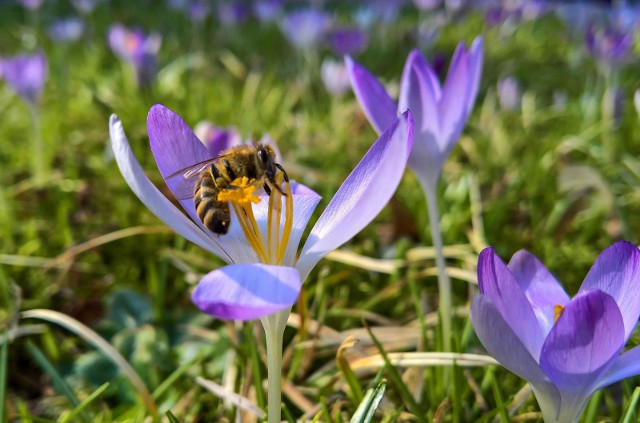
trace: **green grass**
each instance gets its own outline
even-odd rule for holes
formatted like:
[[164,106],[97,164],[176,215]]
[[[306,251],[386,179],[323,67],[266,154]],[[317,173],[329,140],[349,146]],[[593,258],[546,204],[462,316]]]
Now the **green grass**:
[[[46,23],[71,12],[66,5],[48,1],[36,25],[18,5],[0,5],[0,53],[7,54],[41,47],[49,57],[50,74],[39,109],[48,182],[41,186],[33,183],[31,165],[31,122],[27,106],[0,82],[0,323],[18,334],[1,354],[0,388],[4,421],[49,421],[82,416],[89,421],[140,421],[151,415],[137,391],[115,365],[86,341],[53,324],[35,325],[20,319],[20,311],[41,308],[54,309],[93,328],[130,363],[158,405],[158,413],[182,421],[233,421],[240,411],[194,382],[201,376],[264,407],[266,370],[264,343],[258,324],[223,322],[200,314],[190,301],[190,292],[200,276],[223,263],[166,229],[133,195],[108,154],[108,120],[111,113],[119,115],[137,158],[154,184],[164,186],[148,147],[145,116],[152,105],[161,102],[177,112],[192,126],[204,118],[257,138],[267,132],[277,141],[290,175],[323,195],[321,210],[376,137],[352,95],[331,99],[320,82],[319,72],[289,47],[275,26],[261,27],[254,22],[235,28],[222,28],[210,20],[197,32],[182,15],[149,15],[142,6],[120,1],[101,4],[90,19],[90,35],[68,46],[54,44],[45,34]],[[479,14],[447,25],[429,54],[442,51],[448,58],[458,41],[485,35],[486,56],[480,94],[462,139],[445,166],[438,192],[445,245],[461,245],[460,253],[448,265],[473,274],[479,249],[492,244],[504,259],[523,247],[534,252],[574,294],[596,256],[615,240],[624,238],[638,244],[640,229],[640,133],[631,95],[638,85],[636,68],[622,68],[617,79],[626,96],[621,120],[613,127],[603,120],[599,108],[604,86],[592,60],[582,55],[580,40],[572,40],[558,21],[550,17],[521,24],[512,37],[504,38],[496,28],[485,28]],[[387,274],[329,259],[322,261],[309,277],[294,312],[306,316],[303,326],[285,330],[284,373],[287,379],[284,417],[322,421],[348,421],[358,408],[363,391],[370,405],[384,392],[375,421],[508,421],[510,412],[540,421],[532,395],[515,411],[510,407],[525,382],[501,368],[427,368],[412,374],[424,377],[422,393],[416,397],[408,381],[410,369],[394,366],[385,355],[384,370],[377,378],[379,367],[357,372],[343,371],[336,365],[336,351],[350,331],[357,331],[362,343],[343,353],[350,361],[383,352],[414,351],[420,342],[426,352],[440,349],[439,328],[432,320],[417,318],[419,288],[426,287],[430,307],[436,312],[437,291],[433,260],[421,259]],[[421,246],[431,246],[425,202],[415,177],[408,171],[395,197],[399,206],[388,208],[343,249],[377,259],[404,259]],[[157,82],[144,92],[136,89],[130,70],[116,59],[105,44],[105,29],[114,20],[164,32]],[[418,18],[408,11],[388,31],[372,34],[368,50],[356,58],[386,82],[397,83],[407,54],[414,47],[409,34]],[[617,417],[632,422],[639,393],[617,384],[588,406],[588,422]],[[483,352],[468,321],[468,304],[476,288],[465,279],[453,278],[454,304],[462,309],[453,322],[459,352]],[[504,113],[497,104],[495,88],[498,76],[515,75],[526,91],[522,111]],[[75,246],[124,229],[144,227],[87,249],[71,250]],[[566,108],[553,107],[552,98],[559,91],[567,96]],[[364,329],[363,321],[380,331],[371,343]],[[446,379],[455,383],[455,399],[445,387]],[[367,404],[359,410],[361,416],[371,416]],[[354,396],[354,374],[361,390]]]

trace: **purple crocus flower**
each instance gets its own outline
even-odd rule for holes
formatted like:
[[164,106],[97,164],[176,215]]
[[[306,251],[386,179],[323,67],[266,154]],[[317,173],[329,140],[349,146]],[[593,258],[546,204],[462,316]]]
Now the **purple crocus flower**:
[[75,41],[81,37],[84,30],[84,25],[83,21],[77,18],[65,18],[55,22],[49,27],[48,34],[53,41],[63,43]]
[[529,382],[533,389],[546,422],[573,422],[578,420],[590,396],[598,390],[620,380],[640,373],[640,346],[620,354],[633,331],[640,315],[640,250],[630,242],[620,241],[603,251],[593,265],[576,296],[572,300],[552,275],[536,257],[524,250],[517,252],[506,266],[490,247],[481,252],[478,263],[478,279],[481,294],[474,299],[471,308],[471,320],[479,339],[490,354],[506,368]]
[[604,26],[592,24],[587,29],[585,37],[585,42],[588,52],[597,60],[609,66],[623,62],[631,49],[633,42],[633,36],[631,32],[620,30],[610,25]]
[[480,79],[483,56],[483,43],[480,37],[475,39],[468,51],[462,42],[458,45],[451,62],[446,82],[441,86],[436,75],[429,64],[419,51],[415,50],[411,52],[405,64],[401,82],[399,102],[393,101],[381,84],[363,67],[347,56],[346,61],[353,90],[368,119],[376,131],[380,133],[394,120],[400,110],[411,109],[416,123],[415,143],[409,161],[409,165],[419,178],[422,185],[435,184],[439,176],[444,163],[458,139],[475,102]]
[[497,84],[498,98],[501,109],[507,111],[517,111],[520,107],[522,95],[518,82],[513,76],[507,76],[499,79]]
[[148,36],[142,31],[138,29],[130,30],[120,24],[113,24],[108,31],[108,38],[109,46],[116,55],[124,61],[131,64],[135,71],[138,86],[146,86],[150,84],[155,77],[157,70],[157,55],[162,40],[160,35],[155,33]]
[[330,94],[336,96],[342,96],[348,90],[350,85],[348,72],[344,62],[340,61],[340,62],[330,59],[326,59],[322,61],[321,70],[321,78],[325,87]]
[[81,13],[87,15],[92,13],[100,1],[101,0],[73,0],[72,3],[75,8]]
[[36,105],[42,93],[48,74],[48,65],[46,55],[41,51],[34,54],[23,54],[6,58],[0,58],[0,75],[15,92],[32,106]]
[[248,6],[242,4],[228,3],[224,3],[219,6],[217,15],[219,20],[222,24],[231,26],[240,24],[246,21],[249,17],[251,11]]
[[285,36],[294,47],[303,50],[311,49],[319,44],[322,40],[331,23],[331,19],[329,15],[322,11],[311,9],[299,9],[291,12],[282,19],[280,27]]
[[[407,160],[413,140],[413,120],[408,112],[395,120],[375,143],[340,188],[312,229],[299,255],[298,245],[312,213],[320,199],[316,193],[303,185],[292,182],[284,202],[282,218],[275,218],[272,212],[279,202],[264,195],[259,198],[259,202],[248,209],[255,217],[250,238],[243,229],[247,217],[238,218],[233,201],[231,224],[228,234],[219,236],[208,231],[197,216],[192,199],[181,199],[180,203],[191,219],[187,217],[156,189],[146,176],[133,154],[118,118],[114,114],[110,120],[110,134],[115,157],[122,174],[134,192],[151,211],[181,235],[225,261],[228,265],[213,271],[203,277],[193,293],[192,299],[199,308],[210,315],[225,319],[247,320],[269,315],[288,308],[296,301],[303,281],[321,258],[350,239],[372,220],[389,200],[403,174],[402,163]],[[180,170],[213,157],[179,116],[162,105],[155,105],[149,112],[147,123],[151,148],[161,174],[166,178],[169,188],[180,198],[178,182],[168,177]],[[273,240],[266,247],[258,238]],[[279,233],[274,239],[270,236]]]
[[235,146],[243,144],[242,138],[235,128],[225,128],[219,127],[208,121],[201,121],[195,126],[194,131],[195,134],[205,146],[208,150],[211,157],[216,157],[223,151]]
[[254,2],[253,9],[255,15],[259,21],[264,23],[268,22],[272,22],[276,20],[281,14],[283,9],[283,0],[258,0]]
[[340,56],[357,54],[363,51],[366,47],[368,39],[367,40],[367,35],[363,30],[356,28],[348,28],[345,27],[339,28],[333,30],[330,35],[330,44],[333,51]]
[[44,0],[20,0],[20,2],[22,6],[30,10],[34,11],[40,8],[44,2]]

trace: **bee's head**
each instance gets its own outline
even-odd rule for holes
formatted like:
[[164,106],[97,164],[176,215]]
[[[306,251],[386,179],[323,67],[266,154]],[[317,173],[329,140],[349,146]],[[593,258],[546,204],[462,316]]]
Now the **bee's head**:
[[274,148],[270,145],[263,145],[261,144],[257,146],[257,151],[258,157],[260,161],[264,167],[265,171],[265,175],[270,182],[275,181],[275,176],[278,169],[282,170],[285,176],[285,180],[288,181],[288,177],[282,166],[276,163],[276,153]]

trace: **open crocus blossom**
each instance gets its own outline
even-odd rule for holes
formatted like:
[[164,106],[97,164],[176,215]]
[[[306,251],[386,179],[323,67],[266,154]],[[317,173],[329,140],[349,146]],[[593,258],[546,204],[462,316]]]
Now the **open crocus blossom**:
[[[290,307],[297,298],[302,282],[320,259],[355,235],[375,217],[388,201],[399,183],[412,145],[413,127],[411,115],[407,112],[396,120],[373,145],[340,188],[312,229],[299,255],[298,246],[303,232],[320,197],[308,187],[293,182],[284,184],[283,195],[273,188],[271,197],[255,195],[246,181],[236,180],[234,189],[220,191],[231,204],[231,224],[227,235],[218,236],[207,230],[199,219],[192,198],[179,201],[192,220],[187,217],[158,191],[145,175],[131,150],[119,119],[114,114],[110,120],[110,132],[115,158],[124,177],[134,192],[151,211],[181,235],[224,260],[229,265],[205,275],[193,293],[193,300],[200,309],[218,318],[243,320],[259,318]],[[152,153],[164,178],[192,165],[212,158],[211,154],[186,123],[176,114],[162,105],[155,105],[149,112],[147,124]],[[177,198],[181,198],[179,183],[170,178],[166,182]]]
[[529,382],[536,396],[546,422],[574,422],[578,420],[590,396],[596,391],[615,382],[640,373],[640,346],[620,354],[633,331],[640,315],[640,250],[630,242],[620,241],[603,251],[592,266],[576,296],[571,300],[556,280],[538,259],[523,249],[514,255],[508,265],[504,264],[491,247],[486,249],[480,255],[478,265],[478,278],[481,294],[474,299],[471,308],[471,321],[480,340],[489,353],[506,368]]
[[483,59],[483,46],[482,39],[477,37],[467,52],[463,42],[458,45],[453,56],[445,84],[441,86],[435,73],[421,53],[417,50],[412,51],[406,61],[401,81],[399,100],[397,104],[373,75],[349,57],[346,60],[352,87],[359,102],[371,124],[379,135],[391,123],[400,112],[409,109],[413,114],[416,129],[414,146],[408,163],[423,185],[437,180],[443,165],[460,135],[473,106],[478,91]]

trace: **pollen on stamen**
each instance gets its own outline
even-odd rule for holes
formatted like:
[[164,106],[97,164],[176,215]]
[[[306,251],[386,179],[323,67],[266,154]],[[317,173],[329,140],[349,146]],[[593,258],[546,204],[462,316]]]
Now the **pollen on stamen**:
[[230,187],[219,191],[218,196],[218,201],[223,202],[228,201],[242,205],[245,205],[251,203],[257,204],[260,202],[260,198],[255,193],[256,188],[255,185],[251,184],[247,177],[236,178],[231,184]]
[[554,308],[554,323],[558,322],[557,321],[560,317],[565,307],[561,305],[555,305]]

